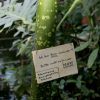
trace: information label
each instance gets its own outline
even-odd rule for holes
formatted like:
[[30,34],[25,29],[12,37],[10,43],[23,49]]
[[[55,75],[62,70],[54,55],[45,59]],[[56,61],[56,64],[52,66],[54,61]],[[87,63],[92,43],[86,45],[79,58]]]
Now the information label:
[[35,68],[37,83],[41,83],[56,79],[62,77],[74,74],[77,74],[78,72],[76,60],[75,56],[75,52],[74,48],[73,43],[68,43],[70,44],[66,44],[54,47],[44,49],[40,50],[33,51],[32,53],[33,55],[33,59]]

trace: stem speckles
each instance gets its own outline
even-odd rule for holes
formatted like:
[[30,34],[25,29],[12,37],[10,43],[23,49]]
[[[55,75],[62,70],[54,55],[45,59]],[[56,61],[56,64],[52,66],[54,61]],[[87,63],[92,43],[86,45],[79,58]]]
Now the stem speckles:
[[48,15],[46,16],[42,16],[42,20],[49,20],[50,18],[50,16]]
[[[46,45],[50,45],[51,42],[49,41],[55,41],[53,39],[55,38],[53,38],[55,30],[55,25],[54,27],[56,19],[57,7],[57,0],[38,0],[38,7],[36,17],[36,32],[37,44],[39,47],[40,48],[41,48],[40,45],[46,47],[48,46]],[[39,37],[42,37],[42,40],[40,41]]]

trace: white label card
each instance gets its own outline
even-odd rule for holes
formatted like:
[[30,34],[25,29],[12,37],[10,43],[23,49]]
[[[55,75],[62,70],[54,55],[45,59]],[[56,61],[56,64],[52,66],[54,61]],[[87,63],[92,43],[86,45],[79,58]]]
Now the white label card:
[[40,83],[38,84],[45,82],[56,79],[62,77],[74,74],[77,74],[78,72],[76,60],[75,56],[75,52],[74,48],[73,43],[68,43],[70,44],[66,44],[54,47],[44,49],[40,50],[37,50],[32,52],[33,56],[33,59],[35,68],[37,83]]

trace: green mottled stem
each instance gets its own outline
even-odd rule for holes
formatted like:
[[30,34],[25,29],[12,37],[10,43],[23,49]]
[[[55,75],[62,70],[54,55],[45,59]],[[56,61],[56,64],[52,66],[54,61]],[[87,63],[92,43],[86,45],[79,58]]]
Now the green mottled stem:
[[[36,32],[35,46],[37,50],[49,47],[53,45],[54,43],[54,39],[55,35],[54,35],[56,28],[55,30],[56,26],[55,24],[56,20],[57,4],[57,0],[38,0],[38,6],[36,16],[36,27],[35,34]],[[48,100],[49,97],[49,100],[51,96],[50,93],[51,89],[50,86],[50,82],[48,83],[44,83],[40,85],[38,85],[38,88],[36,82],[34,75],[35,77],[35,72],[33,72],[32,89],[33,89],[32,92],[33,93],[32,100]],[[46,99],[42,99],[43,96]],[[38,99],[35,99],[36,98]]]
[[55,23],[56,18],[57,6],[57,0],[39,0],[38,2],[38,6],[36,18],[36,43],[37,49],[40,49],[48,47],[52,45],[54,41]]
[[32,80],[31,84],[32,82],[31,87],[31,100],[37,100],[37,86],[38,86],[36,81],[35,70],[33,66],[32,76]]

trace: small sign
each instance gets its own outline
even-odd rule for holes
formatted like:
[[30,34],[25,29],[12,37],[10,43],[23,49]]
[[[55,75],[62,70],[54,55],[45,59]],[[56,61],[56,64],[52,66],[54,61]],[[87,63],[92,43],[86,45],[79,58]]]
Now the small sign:
[[77,65],[75,56],[75,52],[74,48],[73,43],[68,43],[70,44],[66,44],[54,47],[44,49],[40,50],[37,50],[32,52],[33,54],[33,59],[35,68],[37,83],[41,83],[56,79],[62,77],[78,73]]

